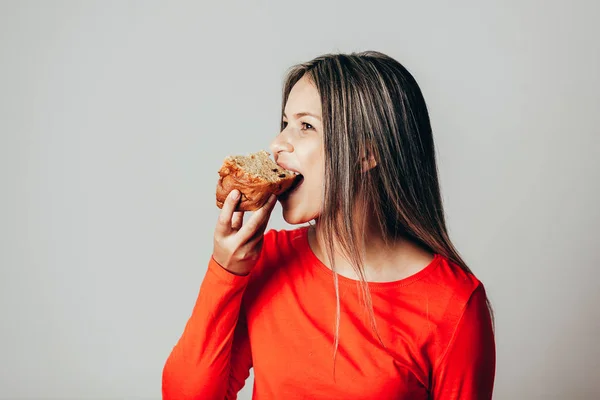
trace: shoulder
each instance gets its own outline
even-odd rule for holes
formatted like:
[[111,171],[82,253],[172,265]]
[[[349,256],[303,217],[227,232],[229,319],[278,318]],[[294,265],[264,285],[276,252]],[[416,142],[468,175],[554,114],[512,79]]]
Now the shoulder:
[[430,309],[431,316],[435,321],[436,328],[434,336],[431,358],[436,359],[447,349],[460,324],[470,325],[483,323],[487,324],[491,316],[488,309],[488,301],[484,285],[473,272],[464,269],[459,265],[445,257],[439,256],[439,263],[435,269],[426,279],[429,289],[429,296],[436,306]]
[[472,271],[463,268],[458,264],[448,258],[441,255],[437,255],[438,258],[436,268],[426,278],[425,283],[431,286],[439,304],[444,306],[445,311],[460,312],[466,305],[474,293],[478,290],[483,290],[483,284]]
[[261,258],[265,261],[275,258],[279,258],[287,255],[292,252],[301,250],[302,240],[306,239],[307,227],[305,226],[296,228],[290,229],[270,229],[264,234],[263,241],[263,247],[261,251]]
[[252,274],[256,277],[260,276],[265,270],[269,270],[276,266],[281,267],[287,261],[297,259],[297,255],[303,252],[303,246],[305,245],[307,228],[306,226],[290,229],[270,229],[265,232],[263,236],[263,243],[260,256],[253,270]]
[[278,250],[295,247],[295,242],[306,237],[307,230],[308,226],[302,226],[291,229],[269,229],[264,235],[264,243],[263,248],[265,252],[272,252]]

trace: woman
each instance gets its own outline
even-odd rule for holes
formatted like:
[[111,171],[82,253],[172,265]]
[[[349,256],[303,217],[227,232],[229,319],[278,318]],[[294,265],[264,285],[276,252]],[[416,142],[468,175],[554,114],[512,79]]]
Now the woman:
[[163,371],[163,399],[234,399],[254,367],[255,380],[253,399],[491,399],[495,372],[495,346],[491,315],[483,285],[471,272],[452,245],[446,229],[437,174],[433,138],[426,105],[416,81],[400,63],[378,51],[348,54],[328,54],[290,69],[284,87],[281,131],[269,146],[278,165],[303,174],[301,185],[278,199],[288,224],[309,224],[292,230],[265,230],[276,199],[272,198],[243,224],[243,213],[233,211],[241,194],[232,190],[222,208],[214,234],[214,249],[193,312]]

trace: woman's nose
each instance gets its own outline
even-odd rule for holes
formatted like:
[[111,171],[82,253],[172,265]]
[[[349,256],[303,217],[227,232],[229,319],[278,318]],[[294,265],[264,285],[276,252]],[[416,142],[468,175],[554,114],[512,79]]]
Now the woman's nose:
[[292,144],[288,141],[287,137],[284,132],[281,132],[271,143],[269,147],[273,155],[275,155],[283,151],[288,152],[292,152],[293,148]]

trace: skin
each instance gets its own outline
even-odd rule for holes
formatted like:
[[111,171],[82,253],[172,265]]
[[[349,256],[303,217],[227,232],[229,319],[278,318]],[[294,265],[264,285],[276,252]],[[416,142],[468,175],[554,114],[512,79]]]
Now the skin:
[[[301,173],[305,177],[300,186],[289,195],[279,198],[285,221],[294,225],[315,220],[315,226],[309,229],[309,244],[316,256],[326,265],[325,246],[320,236],[318,220],[320,215],[324,181],[324,160],[323,131],[320,96],[315,86],[308,78],[304,77],[292,88],[284,110],[284,128],[270,144],[270,148],[275,160],[281,167]],[[264,207],[255,212],[247,222],[242,225],[243,213],[233,212],[239,199],[237,191],[233,191],[227,198],[221,211],[215,231],[213,256],[219,264],[233,273],[243,275],[249,273],[260,252],[263,234],[276,201],[273,197]],[[367,213],[365,272],[368,281],[382,282],[399,280],[418,272],[431,262],[433,255],[410,241],[399,239],[390,246],[385,246],[383,240],[373,224],[374,219]],[[336,273],[351,279],[359,279],[347,261],[339,256],[335,256]],[[373,158],[363,157],[363,172],[373,168],[378,164]],[[357,210],[367,212],[361,205],[357,204]]]
[[288,196],[279,199],[282,206],[284,220],[291,224],[298,224],[317,219],[321,211],[320,201],[323,195],[324,159],[323,136],[323,125],[321,119],[321,103],[319,93],[313,84],[307,78],[303,78],[291,89],[284,111],[283,123],[285,127],[270,144],[270,149],[276,162],[283,167],[301,173],[304,177],[302,184]]
[[276,202],[275,196],[273,194],[265,205],[251,215],[247,222],[243,223],[243,212],[233,212],[240,200],[240,191],[232,190],[227,197],[220,212],[214,232],[213,249],[213,259],[224,268],[237,275],[247,275],[251,270],[259,256],[263,241],[263,235],[271,213]]

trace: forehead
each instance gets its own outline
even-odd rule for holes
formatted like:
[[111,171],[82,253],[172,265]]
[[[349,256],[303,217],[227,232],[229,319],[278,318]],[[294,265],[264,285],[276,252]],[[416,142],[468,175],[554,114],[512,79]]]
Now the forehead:
[[290,115],[301,112],[306,112],[318,115],[321,115],[321,102],[319,94],[314,84],[305,76],[298,81],[293,87],[289,95],[285,108],[286,115]]

